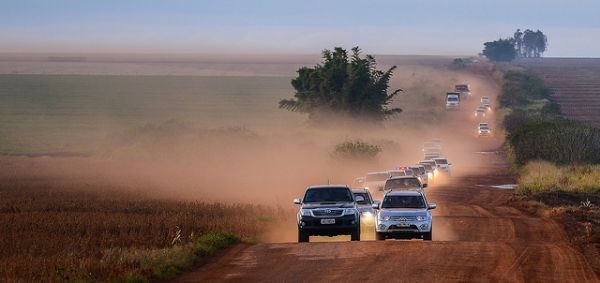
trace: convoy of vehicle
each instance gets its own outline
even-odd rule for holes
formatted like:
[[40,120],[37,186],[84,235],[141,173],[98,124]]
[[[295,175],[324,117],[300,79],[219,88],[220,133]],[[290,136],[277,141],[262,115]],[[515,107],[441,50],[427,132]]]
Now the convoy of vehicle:
[[[374,230],[377,240],[418,238],[428,241],[432,240],[433,227],[431,210],[436,208],[436,204],[427,202],[426,191],[430,183],[437,183],[439,178],[451,175],[452,165],[444,155],[441,139],[435,138],[425,142],[422,149],[423,159],[414,165],[399,166],[394,169],[367,173],[366,176],[354,179],[351,188],[344,185],[324,185],[307,187],[304,197],[293,201],[300,206],[297,216],[298,224],[298,242],[308,242],[310,236],[332,236],[348,234],[352,241],[360,241],[361,229]],[[458,84],[453,91],[446,94],[446,109],[451,110],[459,109],[461,100],[472,96],[469,84]],[[491,109],[490,97],[481,96],[481,105],[476,108],[474,116],[480,118],[478,126],[478,136],[490,136],[492,132],[489,123],[482,121]],[[373,199],[373,194],[381,197],[381,201]]]

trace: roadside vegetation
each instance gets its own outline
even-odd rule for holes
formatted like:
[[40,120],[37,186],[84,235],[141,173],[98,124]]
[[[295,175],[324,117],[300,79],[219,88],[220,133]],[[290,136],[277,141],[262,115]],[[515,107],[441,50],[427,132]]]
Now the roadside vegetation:
[[46,183],[20,181],[12,184],[2,183],[0,189],[0,282],[145,282],[153,280],[170,278],[195,266],[204,258],[225,247],[242,240],[254,240],[264,229],[265,219],[272,219],[277,215],[274,209],[255,205],[210,203],[174,200],[159,200],[121,188],[94,187],[89,185],[57,186]]
[[600,258],[598,254],[600,244],[600,129],[579,122],[566,119],[560,115],[560,106],[550,99],[550,91],[541,79],[526,71],[505,66],[511,69],[502,71],[502,90],[499,101],[505,113],[503,124],[507,133],[506,142],[507,155],[512,159],[518,178],[518,185],[513,205],[540,216],[553,217],[568,226],[567,233],[575,245],[579,247],[595,270],[600,273]]
[[382,150],[380,146],[367,143],[360,140],[350,140],[336,145],[334,150],[332,154],[334,158],[343,160],[374,161],[377,156]]
[[388,107],[394,97],[403,90],[398,89],[388,93],[389,83],[396,66],[393,66],[386,71],[378,70],[373,56],[367,54],[363,59],[359,47],[353,47],[350,57],[345,49],[337,47],[332,50],[324,50],[322,54],[323,59],[322,63],[313,67],[303,67],[298,70],[298,77],[292,80],[292,85],[296,92],[293,99],[284,99],[279,102],[279,107],[288,110],[309,114],[309,119],[313,122],[325,122],[333,117],[360,119],[379,121],[401,112],[401,108],[392,108]]

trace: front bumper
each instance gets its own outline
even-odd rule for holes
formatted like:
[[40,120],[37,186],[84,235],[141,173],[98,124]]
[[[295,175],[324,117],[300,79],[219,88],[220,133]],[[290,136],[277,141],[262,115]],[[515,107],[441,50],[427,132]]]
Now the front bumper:
[[432,220],[416,221],[388,221],[378,220],[376,223],[376,232],[382,233],[399,234],[420,234],[430,232],[432,227]]
[[[322,236],[332,236],[348,234],[355,233],[359,228],[360,224],[360,220],[354,215],[346,215],[346,216],[326,218],[328,217],[321,217],[303,216],[299,219],[298,224],[298,229],[311,235]],[[335,224],[321,224],[321,219],[335,219]]]

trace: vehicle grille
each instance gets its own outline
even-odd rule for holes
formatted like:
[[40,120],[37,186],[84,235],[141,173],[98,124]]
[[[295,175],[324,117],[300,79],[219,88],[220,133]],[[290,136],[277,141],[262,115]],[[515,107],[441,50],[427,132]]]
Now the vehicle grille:
[[342,216],[344,210],[342,209],[320,209],[316,210],[312,210],[313,215],[316,217],[335,217]]
[[399,232],[419,232],[419,230],[416,225],[411,225],[407,227],[404,227],[395,225],[391,225],[388,229],[388,231]]
[[416,216],[390,216],[390,220],[393,221],[414,221],[416,220]]

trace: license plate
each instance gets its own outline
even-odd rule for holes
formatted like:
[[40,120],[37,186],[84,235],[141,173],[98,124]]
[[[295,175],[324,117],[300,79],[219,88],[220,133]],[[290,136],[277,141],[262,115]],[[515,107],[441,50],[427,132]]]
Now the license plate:
[[321,224],[335,224],[335,219],[321,219]]
[[398,223],[397,226],[402,227],[408,227],[411,225],[408,223]]

